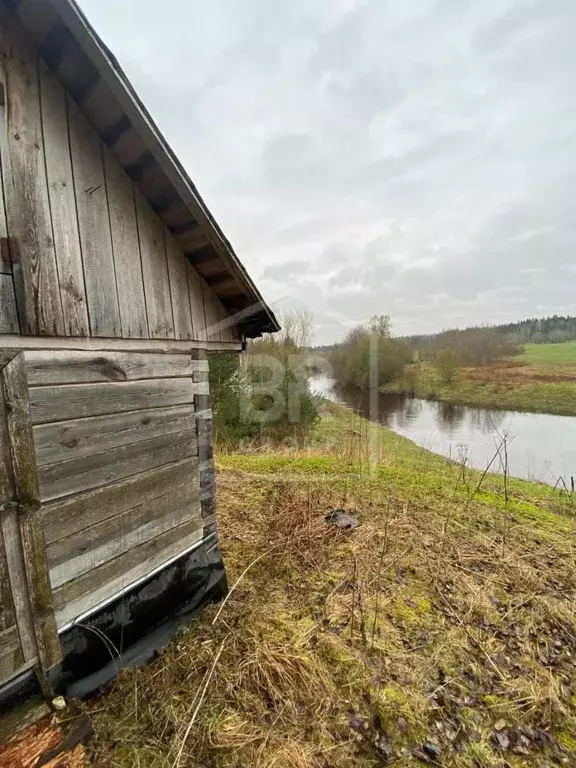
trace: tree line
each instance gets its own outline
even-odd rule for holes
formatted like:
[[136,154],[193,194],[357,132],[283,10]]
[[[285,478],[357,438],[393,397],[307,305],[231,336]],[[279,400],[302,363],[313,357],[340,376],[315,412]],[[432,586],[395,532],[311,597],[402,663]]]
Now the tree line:
[[421,362],[433,365],[442,383],[450,383],[455,377],[462,366],[470,367],[485,366],[519,353],[522,348],[494,328],[484,327],[474,327],[462,330],[448,330],[434,335],[392,338],[390,317],[386,315],[379,315],[371,318],[369,322],[351,329],[341,342],[326,352],[336,378],[341,386],[352,386],[364,389],[374,386],[379,388],[400,380],[409,388],[415,389]]
[[436,334],[415,335],[404,337],[407,342],[415,349],[425,348],[429,346],[435,346],[435,338],[446,339],[449,334],[451,339],[455,334],[469,334],[490,331],[499,336],[507,343],[514,345],[522,345],[528,343],[560,343],[576,339],[576,317],[568,316],[555,315],[545,318],[529,318],[521,321],[502,324],[470,327],[461,330],[455,329],[446,330]]

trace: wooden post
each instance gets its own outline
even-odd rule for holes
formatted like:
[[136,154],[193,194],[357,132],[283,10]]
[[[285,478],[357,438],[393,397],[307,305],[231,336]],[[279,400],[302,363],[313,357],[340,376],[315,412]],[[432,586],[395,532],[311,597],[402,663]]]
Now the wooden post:
[[26,585],[28,592],[32,632],[37,648],[39,665],[38,676],[45,694],[50,695],[45,673],[61,660],[61,650],[52,603],[52,594],[46,556],[46,547],[42,522],[34,442],[29,410],[28,387],[23,353],[19,352],[2,368],[1,377],[5,402],[8,439],[12,463],[16,507]]

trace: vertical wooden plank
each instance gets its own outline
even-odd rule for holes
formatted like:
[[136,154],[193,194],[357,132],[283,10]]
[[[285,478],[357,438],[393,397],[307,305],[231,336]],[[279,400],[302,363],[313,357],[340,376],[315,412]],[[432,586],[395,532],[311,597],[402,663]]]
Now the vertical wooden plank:
[[133,184],[109,149],[104,147],[105,170],[114,257],[116,269],[116,277],[123,338],[144,338],[148,336],[148,328],[136,215]]
[[4,105],[0,107],[0,121],[3,125],[2,132],[7,139],[0,146],[9,241],[22,333],[28,335],[63,335],[64,329],[47,186],[47,182],[41,125],[37,55],[25,38],[21,30],[0,2],[0,75],[4,92]]
[[7,121],[5,112],[6,104],[6,90],[5,73],[0,61],[0,90],[3,89],[0,95],[0,273],[7,273],[12,274],[12,267],[8,243],[8,233],[6,213],[6,206],[4,188],[4,175],[9,173],[9,167],[4,168],[3,163],[7,153],[2,151],[2,147],[8,148]]
[[40,89],[42,122],[49,196],[61,298],[64,317],[65,334],[71,336],[90,336],[77,216],[68,132],[66,97],[63,87],[41,60],[40,65]]
[[0,334],[19,334],[19,328],[12,275],[6,274],[0,274]]
[[0,623],[0,628],[6,628],[11,624],[17,623],[23,656],[22,661],[29,661],[37,657],[37,647],[32,628],[33,622],[25,574],[18,522],[17,508],[14,504],[15,496],[6,409],[3,387],[0,385],[0,504],[3,508],[0,512],[0,579],[3,583],[0,603],[4,609],[4,621]]
[[9,513],[5,506],[6,499],[2,499],[2,504],[4,507],[0,513],[0,632],[16,624],[16,618],[11,590],[7,561],[6,549],[3,528],[4,517]]
[[149,330],[151,338],[174,338],[174,328],[164,234],[164,225],[150,207],[139,190],[135,188],[138,226]]
[[31,603],[34,631],[41,665],[44,670],[50,669],[62,658],[52,603],[52,596],[46,556],[46,547],[42,522],[33,434],[30,416],[24,354],[20,353],[2,369],[2,380],[7,413],[6,417],[11,454],[16,498],[18,502],[17,513],[29,596]]
[[5,547],[7,569],[9,574],[11,591],[24,661],[32,661],[38,657],[38,646],[34,631],[34,621],[30,599],[18,519],[18,509],[14,508],[5,508],[0,517]]
[[6,552],[2,527],[2,519],[7,510],[5,505],[13,499],[13,488],[11,480],[12,475],[4,400],[3,392],[0,387],[0,508],[5,507],[0,513],[0,630],[3,630],[14,624],[16,620],[11,593],[6,558]]
[[188,262],[187,269],[189,296],[194,334],[193,339],[202,341],[206,341],[206,319],[204,309],[204,301],[202,287],[202,280],[194,268]]
[[206,327],[207,339],[210,341],[221,341],[220,328],[220,318],[217,303],[217,298],[204,281],[202,281],[202,289],[204,300],[204,307],[206,319]]
[[166,244],[169,274],[174,321],[175,339],[190,339],[194,338],[190,301],[189,298],[187,268],[188,262],[181,249],[169,232],[166,232]]
[[103,337],[121,337],[121,324],[117,293],[106,185],[100,139],[75,102],[68,96],[68,112],[73,174],[89,316],[92,336]]

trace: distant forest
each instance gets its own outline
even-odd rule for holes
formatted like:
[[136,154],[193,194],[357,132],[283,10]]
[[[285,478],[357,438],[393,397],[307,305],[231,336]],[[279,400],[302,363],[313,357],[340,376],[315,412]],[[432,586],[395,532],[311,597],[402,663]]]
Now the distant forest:
[[[459,334],[469,334],[473,331],[489,330],[494,334],[498,334],[503,341],[511,345],[521,345],[527,343],[559,343],[576,339],[576,317],[555,315],[547,318],[532,318],[512,323],[471,327],[464,329],[450,329],[434,334],[424,334],[400,337],[414,349],[439,348],[444,342],[446,346],[453,346],[447,341]],[[316,346],[313,351],[320,352],[329,352],[340,344]]]
[[[559,343],[576,339],[576,317],[555,315],[547,318],[532,318],[512,323],[481,326],[501,336],[503,340],[513,345],[519,345],[527,343]],[[463,333],[478,330],[478,326],[464,329],[451,329],[435,334],[426,334],[403,337],[412,347],[419,348],[426,345],[438,337],[444,337],[448,334]]]

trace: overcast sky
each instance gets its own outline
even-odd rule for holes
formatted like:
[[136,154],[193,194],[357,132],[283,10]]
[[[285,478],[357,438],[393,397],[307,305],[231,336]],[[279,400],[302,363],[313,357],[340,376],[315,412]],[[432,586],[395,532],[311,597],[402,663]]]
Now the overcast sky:
[[308,305],[315,314],[317,343],[331,342],[374,313],[390,313],[396,333],[431,332],[448,327],[576,311],[576,4],[575,0],[208,0],[80,0],[90,20],[114,53],[268,301],[286,306]]

